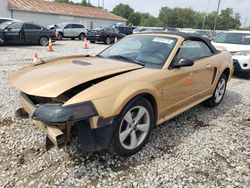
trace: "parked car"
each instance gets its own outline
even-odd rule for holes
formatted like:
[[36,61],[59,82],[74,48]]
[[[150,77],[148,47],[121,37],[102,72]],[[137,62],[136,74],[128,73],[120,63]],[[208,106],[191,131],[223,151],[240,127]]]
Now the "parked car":
[[149,28],[143,27],[137,27],[137,28],[133,30],[133,32],[134,34],[142,32],[146,32],[150,29]]
[[216,34],[214,31],[208,30],[197,30],[196,29],[195,34],[201,35],[200,36],[208,38],[209,40],[213,40],[215,38]]
[[104,43],[109,45],[110,44],[115,42],[115,38],[119,39],[118,40],[126,36],[125,34],[121,33],[117,30],[111,27],[107,27],[103,28],[97,28],[88,32],[87,39],[90,40],[91,43],[95,43],[96,41],[100,42],[104,42]]
[[43,46],[44,46],[48,45],[49,39],[50,37],[52,41],[56,41],[56,35],[55,31],[52,31],[42,26],[32,23],[16,21],[9,21],[1,24],[0,25],[0,43],[5,43],[5,44],[9,43],[30,44],[39,44]]
[[47,146],[55,145],[59,147],[70,142],[75,135],[79,140],[82,149],[87,151],[108,148],[110,152],[126,156],[134,154],[140,150],[147,142],[154,127],[168,120],[202,102],[205,106],[214,107],[220,104],[225,93],[227,84],[231,77],[233,70],[232,58],[228,51],[219,51],[214,48],[209,41],[201,37],[183,34],[142,33],[128,36],[106,49],[95,57],[84,56],[68,57],[63,57],[53,61],[42,63],[21,71],[12,77],[9,82],[20,91],[22,108],[16,112],[20,115],[28,113],[44,131],[48,135]]
[[62,40],[64,38],[71,38],[72,40],[76,40],[74,39],[79,38],[79,40],[84,40],[87,34],[87,30],[84,25],[76,23],[61,23],[53,26],[53,29],[55,29],[57,34],[57,38],[58,40]]
[[134,33],[149,32],[164,32],[164,29],[161,27],[140,27],[136,28],[133,32]]
[[131,27],[121,26],[115,26],[114,28],[120,33],[122,33],[126,35],[128,35],[133,34],[133,29],[134,31],[135,27]]
[[216,46],[222,46],[226,48],[231,54],[234,60],[234,62],[235,74],[239,76],[245,77],[250,79],[250,32],[248,31],[228,31],[230,32],[225,32],[220,34],[212,43]]

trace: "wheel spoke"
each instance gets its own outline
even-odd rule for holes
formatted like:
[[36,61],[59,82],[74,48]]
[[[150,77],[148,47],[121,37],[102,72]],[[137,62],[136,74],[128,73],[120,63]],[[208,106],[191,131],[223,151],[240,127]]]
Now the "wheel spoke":
[[216,91],[215,96],[215,101],[217,101],[219,97],[219,91]]
[[138,143],[138,141],[135,131],[133,130],[130,135],[131,137],[130,147],[131,146],[133,148],[137,147]]
[[137,127],[137,129],[143,132],[147,132],[148,130],[149,125],[147,124],[138,124]]
[[120,134],[120,138],[121,142],[125,142],[123,141],[127,138],[131,131],[131,129],[127,129],[121,133]]
[[140,108],[138,112],[136,117],[135,118],[135,123],[137,124],[139,121],[143,116],[146,112],[147,111],[143,108]]
[[133,120],[132,115],[130,110],[128,113],[127,111],[127,115],[126,113],[124,120],[125,119],[128,124],[133,124]]

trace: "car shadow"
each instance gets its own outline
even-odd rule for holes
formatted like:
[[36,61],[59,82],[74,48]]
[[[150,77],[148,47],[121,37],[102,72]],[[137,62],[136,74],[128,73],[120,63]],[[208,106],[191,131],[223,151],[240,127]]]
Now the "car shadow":
[[[93,166],[94,162],[96,168],[101,169],[108,172],[113,171],[111,172],[127,171],[129,174],[133,169],[129,167],[139,166],[163,156],[168,157],[175,157],[178,153],[178,146],[186,140],[189,136],[202,129],[210,128],[215,125],[210,122],[211,120],[215,120],[226,114],[229,110],[233,108],[237,105],[241,103],[242,96],[238,93],[228,90],[223,101],[218,107],[214,108],[207,108],[199,105],[181,114],[165,123],[160,126],[156,127],[153,131],[149,141],[146,145],[141,151],[134,155],[129,157],[121,157],[117,155],[109,154],[106,150],[102,151],[92,152],[83,152],[78,145],[74,142],[69,146],[66,147],[65,150],[69,155],[74,163],[75,166],[80,166],[80,167],[75,174],[75,177],[79,179],[83,178],[86,174],[86,168]],[[90,171],[88,176],[95,176],[95,172]]]

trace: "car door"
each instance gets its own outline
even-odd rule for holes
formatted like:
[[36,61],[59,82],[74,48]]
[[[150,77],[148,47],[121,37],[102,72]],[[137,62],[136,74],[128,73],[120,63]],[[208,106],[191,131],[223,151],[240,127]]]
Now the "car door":
[[35,43],[33,42],[38,42],[40,37],[42,28],[39,26],[34,24],[26,23],[24,25],[24,30],[25,42],[31,43],[29,42]]
[[4,34],[6,42],[15,43],[19,43],[23,41],[24,40],[23,29],[22,31],[23,27],[23,23],[19,22],[17,22],[13,24],[8,27],[4,30]]
[[67,24],[64,28],[64,37],[70,37],[74,36],[74,32],[73,29],[72,24]]
[[75,37],[80,37],[78,36],[82,33],[85,33],[86,34],[84,30],[85,27],[83,25],[79,24],[74,24],[73,26],[75,34]]
[[181,59],[186,58],[194,61],[194,65],[189,67],[173,68],[172,69],[170,65],[169,76],[164,90],[167,94],[163,96],[165,96],[165,117],[187,107],[209,96],[211,87],[214,77],[216,71],[212,61],[210,61],[210,58],[213,59],[213,53],[209,48],[203,41],[191,40],[187,40],[183,42],[181,47],[177,53],[172,63],[172,64],[177,62]]

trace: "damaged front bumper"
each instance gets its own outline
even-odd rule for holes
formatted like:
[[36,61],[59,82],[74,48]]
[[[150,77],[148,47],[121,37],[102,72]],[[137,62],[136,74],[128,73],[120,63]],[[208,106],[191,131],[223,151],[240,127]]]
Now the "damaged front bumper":
[[46,103],[48,104],[35,105],[32,101],[26,94],[21,92],[20,94],[21,98],[21,105],[23,106],[23,110],[17,112],[18,116],[28,117],[24,115],[27,111],[28,116],[35,120],[36,125],[42,129],[47,136],[46,141],[46,148],[48,151],[51,147],[56,146],[57,148],[61,148],[71,141],[73,135],[75,135],[79,138],[82,149],[86,151],[94,150],[98,150],[107,148],[110,139],[114,130],[114,126],[112,126],[114,118],[103,119],[99,117],[97,112],[94,106],[91,102],[87,102],[81,103],[74,105],[63,106],[63,104],[58,103],[54,104]]

